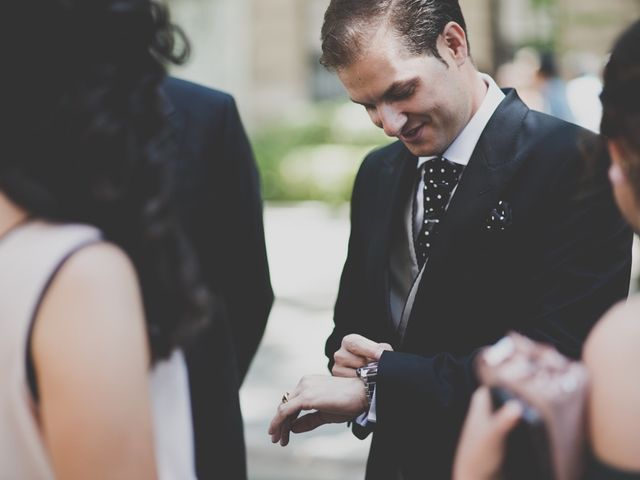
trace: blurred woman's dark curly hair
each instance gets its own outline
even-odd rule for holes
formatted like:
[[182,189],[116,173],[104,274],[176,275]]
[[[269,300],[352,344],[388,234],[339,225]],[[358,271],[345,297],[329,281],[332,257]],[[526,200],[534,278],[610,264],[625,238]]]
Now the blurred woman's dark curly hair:
[[1,81],[2,108],[9,125],[0,132],[0,189],[33,216],[55,221],[88,223],[97,226],[108,239],[123,248],[133,261],[140,278],[153,361],[169,356],[174,347],[184,344],[208,319],[212,303],[211,297],[200,281],[194,256],[174,216],[168,173],[168,162],[173,153],[165,122],[165,114],[160,86],[166,74],[165,63],[181,63],[188,55],[188,43],[180,30],[171,24],[166,6],[151,0],[18,0],[3,6],[3,17],[16,26],[13,41],[17,48],[4,59],[8,71]]
[[604,86],[601,96],[603,107],[603,113],[601,125],[601,132],[606,138],[616,140],[625,151],[626,164],[622,166],[631,181],[636,198],[640,201],[640,19],[625,31],[615,45],[604,73]]

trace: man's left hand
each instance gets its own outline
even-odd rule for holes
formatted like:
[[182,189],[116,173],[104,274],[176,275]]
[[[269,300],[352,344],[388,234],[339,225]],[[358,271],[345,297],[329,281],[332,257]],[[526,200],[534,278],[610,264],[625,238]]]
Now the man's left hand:
[[378,343],[357,334],[351,334],[345,336],[342,341],[340,349],[335,352],[334,357],[334,365],[332,369],[332,374],[337,377],[357,377],[356,369],[362,367],[371,362],[379,361],[380,357],[384,351],[393,351],[393,348],[388,343]]

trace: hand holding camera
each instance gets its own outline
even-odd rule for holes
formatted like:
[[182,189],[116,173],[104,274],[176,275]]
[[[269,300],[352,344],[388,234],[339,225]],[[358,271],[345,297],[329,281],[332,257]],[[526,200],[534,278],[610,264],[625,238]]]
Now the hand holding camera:
[[521,480],[533,479],[542,480],[572,480],[580,478],[584,452],[585,426],[585,407],[587,388],[587,374],[584,366],[563,356],[550,346],[534,342],[516,333],[511,333],[496,344],[480,352],[476,360],[476,369],[480,382],[490,388],[493,407],[497,409],[510,400],[515,399],[520,403],[522,410],[520,423],[509,435],[507,440],[504,473],[505,477]]

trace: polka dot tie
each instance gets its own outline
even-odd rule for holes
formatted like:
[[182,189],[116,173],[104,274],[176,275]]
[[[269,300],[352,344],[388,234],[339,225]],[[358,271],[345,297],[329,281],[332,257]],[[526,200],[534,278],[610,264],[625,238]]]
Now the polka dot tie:
[[424,216],[421,230],[415,241],[415,248],[418,264],[421,270],[426,261],[438,232],[438,226],[449,202],[451,195],[461,176],[464,166],[451,162],[442,157],[438,157],[427,160],[421,167],[421,177],[423,181],[423,200]]

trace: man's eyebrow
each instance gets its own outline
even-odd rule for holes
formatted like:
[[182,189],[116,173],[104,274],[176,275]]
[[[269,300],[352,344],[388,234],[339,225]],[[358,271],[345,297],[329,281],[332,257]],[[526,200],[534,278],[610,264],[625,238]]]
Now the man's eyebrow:
[[399,93],[402,93],[402,90],[408,89],[416,86],[419,81],[419,77],[414,77],[414,78],[406,80],[394,82],[384,93],[383,96],[384,99],[395,96]]
[[[416,86],[419,81],[418,77],[414,78],[395,82],[383,93],[382,98],[387,99],[396,95],[404,89],[412,88],[412,87]],[[350,98],[351,102],[367,107],[371,103],[363,102]]]

